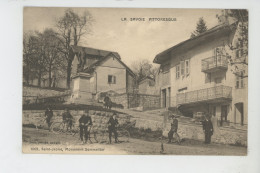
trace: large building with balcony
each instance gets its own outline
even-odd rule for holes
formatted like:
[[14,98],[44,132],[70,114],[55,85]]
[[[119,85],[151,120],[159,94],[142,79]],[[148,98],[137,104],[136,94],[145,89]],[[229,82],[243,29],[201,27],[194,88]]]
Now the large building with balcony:
[[[247,74],[247,68],[239,72],[239,76],[235,74],[228,60],[227,55],[225,51],[230,43],[236,45],[238,35],[236,27],[238,23],[228,24],[227,23],[218,25],[199,35],[182,42],[156,55],[154,59],[154,63],[160,64],[160,69],[157,77],[158,81],[156,82],[160,89],[161,101],[161,107],[164,107],[172,109],[185,116],[192,117],[196,114],[206,113],[217,118],[220,126],[225,126],[232,123],[237,126],[243,125],[247,125],[247,106],[248,108],[247,94],[248,90],[247,85],[247,77],[242,77]],[[235,53],[237,59],[241,58],[239,51],[238,53]]]

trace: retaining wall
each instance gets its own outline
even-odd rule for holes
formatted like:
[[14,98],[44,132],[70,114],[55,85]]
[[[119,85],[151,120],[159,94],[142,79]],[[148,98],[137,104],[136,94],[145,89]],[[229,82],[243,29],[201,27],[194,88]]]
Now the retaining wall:
[[[247,130],[232,129],[225,127],[220,127],[222,128],[215,129],[212,138],[212,142],[220,143],[225,144],[239,144],[247,146]],[[130,117],[129,115],[125,114],[118,114],[118,120],[120,125],[127,122],[136,120],[135,128],[151,129],[152,131],[161,130],[163,131],[163,136],[167,137],[168,133],[170,129],[170,122],[165,123],[158,121],[139,118]],[[179,122],[178,133],[181,138],[185,138],[199,140],[204,141],[204,136],[202,128],[202,125],[195,124],[189,123],[183,123]],[[112,112],[96,111],[90,110],[90,114],[92,118],[93,122],[93,128],[102,129],[106,128],[109,116],[113,113]],[[38,122],[44,115],[44,110],[24,110],[23,113],[23,124],[33,124],[39,126],[42,122]],[[72,110],[71,113],[75,120],[75,125],[78,125],[78,120],[83,113],[83,111],[78,111]],[[52,121],[56,121],[60,122],[63,120],[61,115],[63,111],[54,111],[54,116]],[[41,124],[45,126],[46,124]]]

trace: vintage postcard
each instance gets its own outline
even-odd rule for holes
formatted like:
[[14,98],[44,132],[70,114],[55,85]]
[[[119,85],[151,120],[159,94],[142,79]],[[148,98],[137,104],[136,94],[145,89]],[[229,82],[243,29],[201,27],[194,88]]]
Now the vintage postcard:
[[23,153],[80,154],[173,155],[220,155],[243,156],[247,155],[248,123],[248,9],[194,9],[112,8],[72,8],[50,7],[24,7],[23,14],[23,74],[22,147]]

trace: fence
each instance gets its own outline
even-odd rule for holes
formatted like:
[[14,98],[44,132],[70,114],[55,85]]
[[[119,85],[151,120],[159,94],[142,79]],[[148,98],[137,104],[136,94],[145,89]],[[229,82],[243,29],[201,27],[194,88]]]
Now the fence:
[[205,71],[210,70],[214,68],[219,68],[217,67],[227,69],[227,67],[228,65],[226,56],[220,55],[217,56],[215,56],[204,59],[201,61],[202,65],[202,71],[203,71],[207,72]]
[[219,85],[221,86],[217,86],[209,88],[198,90],[188,92],[181,94],[177,94],[177,104],[182,104],[196,102],[221,98],[231,99],[232,95],[232,88],[227,86]]
[[112,102],[119,104],[120,104],[125,108],[129,108],[142,107],[145,109],[160,108],[160,96],[158,95],[149,95],[143,94],[127,93],[123,93],[125,94],[121,94],[113,96],[110,97]]

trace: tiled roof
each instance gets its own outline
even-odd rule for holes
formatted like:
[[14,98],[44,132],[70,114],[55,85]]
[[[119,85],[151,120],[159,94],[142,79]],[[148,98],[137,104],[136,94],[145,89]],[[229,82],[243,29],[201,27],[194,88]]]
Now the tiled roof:
[[183,48],[184,46],[188,46],[195,45],[200,41],[206,41],[200,38],[202,38],[207,36],[211,34],[218,33],[220,32],[218,31],[224,31],[223,33],[227,34],[232,31],[232,28],[238,23],[234,23],[230,25],[224,24],[218,25],[194,37],[188,39],[173,46],[167,49],[156,55],[156,56],[153,61],[154,63],[158,63],[160,64],[163,60],[162,56],[166,55],[166,54],[171,52],[172,51],[177,51],[179,49]]

